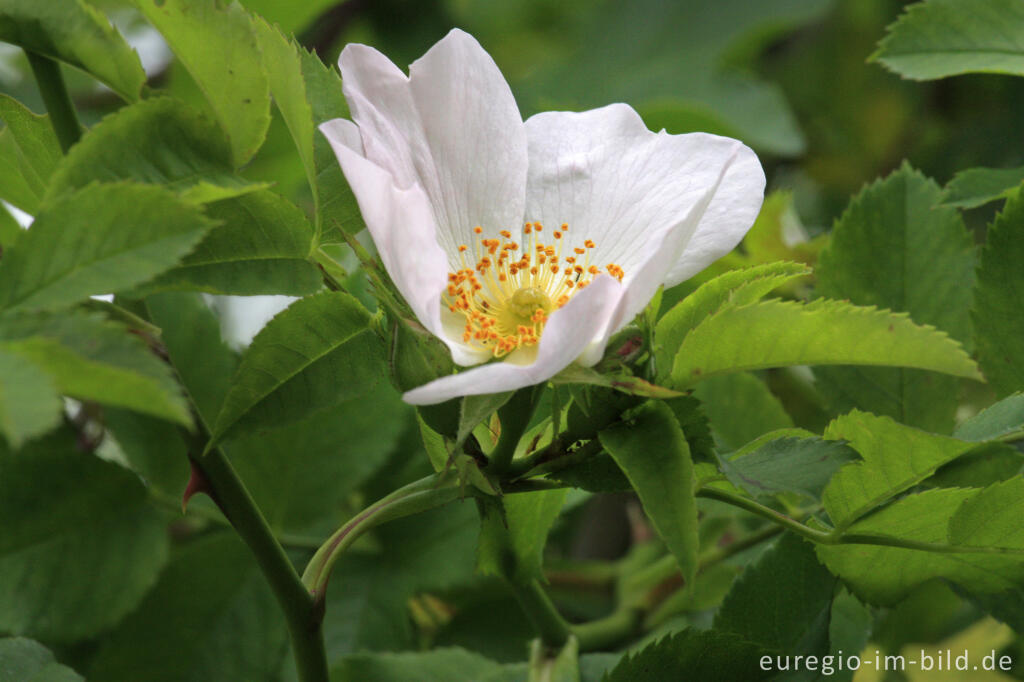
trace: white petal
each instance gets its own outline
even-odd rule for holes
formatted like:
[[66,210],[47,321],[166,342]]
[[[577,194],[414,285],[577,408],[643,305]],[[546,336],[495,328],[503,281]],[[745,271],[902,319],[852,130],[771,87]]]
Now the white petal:
[[437,225],[437,239],[454,264],[458,262],[458,245],[474,243],[473,227],[481,225],[490,235],[502,229],[516,229],[522,220],[527,168],[525,128],[511,91],[492,59],[470,35],[454,29],[411,66],[408,78],[384,56],[366,45],[348,45],[339,59],[345,94],[363,138],[366,157],[391,172],[402,188],[419,183],[429,199]]
[[441,297],[446,284],[449,261],[435,238],[435,225],[429,201],[419,184],[400,189],[393,175],[363,156],[359,132],[351,121],[336,119],[321,125],[320,129],[331,144],[358,202],[360,210],[389,275],[421,323],[430,331],[448,344],[455,362],[465,365],[476,364],[487,358],[444,333],[441,318]]
[[439,379],[405,393],[402,398],[410,404],[433,404],[459,396],[495,393],[512,390],[546,381],[580,357],[595,340],[603,345],[603,331],[617,306],[623,290],[618,282],[606,275],[598,277],[564,306],[552,314],[543,331],[534,363],[527,365],[519,365],[508,362],[497,362]]

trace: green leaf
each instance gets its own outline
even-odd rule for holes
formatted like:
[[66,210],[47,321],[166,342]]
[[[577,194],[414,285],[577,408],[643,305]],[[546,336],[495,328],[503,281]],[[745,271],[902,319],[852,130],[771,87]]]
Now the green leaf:
[[770,495],[786,492],[797,493],[815,500],[819,499],[832,476],[845,464],[857,458],[857,454],[841,442],[822,440],[818,438],[780,437],[772,438],[769,433],[762,444],[751,452],[735,458],[723,460],[721,466],[728,479],[736,486],[755,496]]
[[3,351],[0,345],[0,431],[14,450],[20,448],[23,443],[54,428],[60,423],[63,410],[63,403],[50,377],[36,365],[15,354]]
[[235,166],[241,166],[250,160],[263,143],[270,123],[270,95],[267,77],[261,65],[261,57],[247,12],[237,3],[227,4],[217,0],[134,0],[137,7],[163,36],[205,96],[223,132],[229,139]]
[[59,60],[88,72],[107,85],[127,101],[137,101],[146,78],[137,54],[102,14],[82,0],[48,0],[44,3],[33,0],[4,0],[0,5],[0,41],[18,45],[28,50]]
[[[877,545],[817,545],[818,556],[833,573],[841,577],[858,597],[873,604],[892,606],[917,586],[935,578],[943,578],[961,585],[973,592],[986,593],[1000,592],[1018,588],[1024,576],[1024,557],[1018,554],[941,553]],[[906,497],[850,526],[845,532],[896,538],[903,541],[949,545],[949,526],[951,518],[964,503],[979,492],[975,489],[935,489]]]
[[[91,186],[48,205],[36,218],[31,229],[5,254],[0,266],[0,309],[57,310],[97,294],[116,292],[141,283],[170,268],[188,253],[213,224],[195,208],[182,202],[173,194],[161,188],[141,185],[117,184]],[[64,248],[54,249],[59,242]]]
[[729,271],[705,283],[666,313],[656,325],[654,349],[656,367],[660,378],[668,377],[672,368],[672,361],[685,337],[706,318],[720,309],[728,302],[739,304],[756,302],[784,283],[810,273],[810,269],[802,264],[786,262],[776,262],[763,265]]
[[8,315],[0,318],[0,348],[36,365],[51,377],[56,387],[62,394],[82,400],[123,407],[188,426],[192,424],[190,412],[169,367],[155,356],[140,339],[126,328],[95,315],[77,313],[58,316],[34,315]]
[[997,73],[1024,75],[1024,7],[1014,0],[974,0],[966,4],[957,0],[929,0],[912,5],[888,30],[888,34],[879,44],[879,49],[870,57],[894,72],[913,80],[927,80],[967,73]]
[[982,250],[977,277],[973,318],[979,362],[989,382],[1001,397],[1024,389],[1024,318],[1021,314],[1020,303],[1024,295],[1024,268],[1019,267],[1024,260],[1024,239],[1020,238],[1024,226],[1024,192],[1019,190],[1008,199],[1004,209],[989,227],[986,246]]
[[0,134],[0,197],[29,214],[36,214],[50,178],[62,155],[60,146],[48,117],[36,115],[9,96],[0,93],[0,118],[6,123],[6,127]]
[[641,378],[627,374],[612,375],[604,374],[592,369],[573,364],[568,367],[552,378],[551,382],[555,384],[583,384],[609,387],[630,395],[659,399],[667,399],[681,396],[680,392],[655,385]]
[[793,422],[778,399],[770,391],[764,381],[751,373],[742,372],[713,377],[695,386],[694,394],[700,401],[708,416],[717,445],[725,451],[735,450],[768,432],[793,426]]
[[[1018,476],[1006,481],[996,483],[982,490],[972,498],[964,502],[952,517],[949,524],[949,540],[952,544],[975,547],[996,547],[1024,549],[1024,526],[1019,522],[1024,515],[1024,478]],[[1023,561],[1024,557],[1017,557]]]
[[47,648],[35,641],[20,637],[0,638],[0,682],[84,682],[84,678],[70,668],[60,664]]
[[243,357],[213,428],[210,447],[231,429],[249,424],[272,425],[298,420],[312,412],[364,394],[378,381],[382,373],[382,359],[379,341],[369,327],[370,315],[354,298],[342,292],[324,292],[297,301],[269,322],[253,340]]
[[949,437],[932,434],[899,424],[890,418],[855,411],[834,420],[825,431],[825,438],[833,440],[845,440],[861,455],[862,461],[848,463],[834,476],[824,492],[822,501],[834,525],[838,528],[844,527],[896,495],[918,484],[934,473],[936,469],[974,448],[976,444]]
[[697,554],[699,543],[697,532],[697,513],[694,489],[693,467],[687,442],[671,409],[661,402],[648,402],[636,410],[630,422],[609,428],[599,434],[601,444],[613,458],[629,479],[639,496],[644,509],[661,537],[677,559],[686,580],[692,580],[697,566]]
[[942,196],[942,204],[965,209],[975,208],[991,202],[1007,198],[1024,180],[1024,167],[1016,168],[973,168],[958,172],[946,186]]
[[954,433],[955,437],[964,440],[978,442],[990,440],[996,440],[1024,429],[1024,393],[1016,393],[992,405],[960,425]]
[[528,682],[581,682],[581,673],[579,661],[579,646],[577,638],[571,635],[567,641],[558,652],[553,652],[539,639],[532,640],[528,676]]
[[341,659],[331,670],[331,679],[337,682],[364,682],[371,680],[378,682],[407,682],[412,679],[421,682],[478,682],[481,678],[501,672],[501,664],[466,650],[454,648],[440,648],[425,652],[375,653],[354,654]]
[[606,453],[602,453],[575,464],[552,473],[547,477],[573,487],[578,488],[591,492],[622,492],[631,490],[632,486],[630,482],[614,459]]
[[769,301],[742,306],[727,306],[701,323],[688,335],[677,353],[672,373],[674,388],[685,387],[707,377],[730,372],[805,364],[871,365],[900,366],[931,370],[981,380],[976,365],[959,345],[944,333],[929,327],[915,325],[907,315],[852,305],[844,302],[821,299],[805,305],[793,302]]
[[0,631],[67,643],[90,637],[111,626],[137,606],[154,581],[168,554],[168,539],[161,516],[147,506],[145,492],[134,473],[76,449],[74,433],[64,430],[27,446],[16,456],[0,454],[0,544]]
[[300,296],[316,292],[322,285],[320,273],[308,259],[312,245],[313,232],[302,211],[285,199],[269,191],[260,191],[256,193],[210,204],[205,214],[219,223],[179,265],[131,293],[139,298],[154,291],[195,290],[218,294],[247,295],[271,294]]
[[104,639],[90,669],[90,682],[118,682],[144,679],[148,682],[203,682],[211,680],[244,680],[256,682],[270,682],[276,679],[286,650],[287,636],[280,610],[248,549],[231,533],[214,533],[193,541],[174,555],[159,581],[137,610]]
[[680,397],[664,401],[673,412],[684,434],[691,452],[691,458],[695,461],[715,461],[715,445],[708,418],[702,402],[692,395],[685,395]]
[[[13,246],[21,235],[23,231],[19,223],[10,212],[6,206],[0,204],[0,249],[8,249]],[[0,177],[0,185],[4,184],[4,179]],[[0,133],[0,138],[2,138],[2,133]],[[4,172],[0,169],[0,173]]]
[[716,630],[704,630],[687,629],[657,641],[636,652],[626,655],[611,672],[605,675],[602,682],[651,682],[655,680],[698,680],[702,682],[755,682],[773,677],[777,671],[763,669],[759,663],[764,649],[733,634]]
[[124,180],[162,186],[177,193],[190,204],[221,200],[257,190],[267,185],[250,182],[234,174],[230,147],[223,133],[205,116],[179,100],[166,97],[155,97],[121,109],[105,118],[85,134],[58,166],[46,195],[48,201],[96,182],[113,182]]
[[274,100],[298,149],[315,202],[318,243],[345,243],[344,233],[354,234],[363,229],[364,225],[353,194],[327,141],[316,129],[317,125],[336,118],[348,118],[350,114],[343,95],[340,75],[325,65],[315,53],[308,52],[265,21],[253,19],[253,27],[263,58]]
[[[567,492],[563,489],[510,495],[504,497],[504,515],[494,515],[485,519],[481,527],[480,550],[478,557],[478,570],[485,575],[501,575],[515,582],[524,583],[534,579],[542,579],[542,567],[543,553],[548,535],[562,508]],[[508,548],[496,538],[487,538],[488,533],[508,538]],[[488,525],[488,518],[492,519],[497,526]],[[510,556],[503,556],[506,549],[510,552]]]
[[[913,321],[936,327],[963,343],[970,335],[969,312],[975,265],[973,241],[956,209],[938,206],[942,192],[936,184],[905,163],[899,170],[865,188],[853,199],[833,229],[830,244],[822,251],[816,270],[819,295],[834,299],[844,299],[858,305],[870,306],[908,313]],[[837,412],[843,413],[855,408],[889,416],[903,423],[934,432],[947,433],[952,430],[957,404],[957,379],[910,369],[842,367],[815,370],[818,386]]]
[[786,654],[820,654],[828,645],[827,630],[836,580],[816,559],[812,545],[794,534],[786,534],[769,548],[737,578],[715,617],[714,628],[721,631],[732,632],[746,640]]
[[251,11],[264,19],[270,24],[276,24],[284,31],[288,33],[296,32],[308,26],[313,20],[327,12],[336,6],[336,0],[309,0],[298,5],[291,0],[241,0],[241,4]]

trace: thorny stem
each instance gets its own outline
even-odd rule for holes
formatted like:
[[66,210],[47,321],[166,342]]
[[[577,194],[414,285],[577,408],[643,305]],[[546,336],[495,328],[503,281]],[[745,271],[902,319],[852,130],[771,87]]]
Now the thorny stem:
[[64,154],[81,138],[82,128],[68,93],[60,67],[56,61],[27,49],[25,53],[36,81],[55,133]]

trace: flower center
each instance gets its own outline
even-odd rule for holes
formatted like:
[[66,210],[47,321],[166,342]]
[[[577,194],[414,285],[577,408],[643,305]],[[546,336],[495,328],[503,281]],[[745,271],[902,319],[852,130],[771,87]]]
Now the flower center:
[[[523,235],[528,242],[524,247],[511,240],[511,233],[505,229],[499,233],[502,238],[480,238],[475,247],[475,265],[467,260],[468,246],[460,245],[460,267],[450,272],[444,301],[451,312],[463,315],[465,319],[463,340],[470,345],[491,351],[495,357],[502,357],[519,348],[537,345],[550,313],[566,304],[576,292],[588,285],[601,270],[590,263],[590,252],[597,246],[590,240],[571,248],[566,245],[568,224],[552,232],[553,240],[549,245],[542,242],[543,225],[534,222],[524,224]],[[604,267],[607,272],[621,281],[624,275],[622,268],[610,262]],[[473,229],[477,235],[483,234],[480,226]]]

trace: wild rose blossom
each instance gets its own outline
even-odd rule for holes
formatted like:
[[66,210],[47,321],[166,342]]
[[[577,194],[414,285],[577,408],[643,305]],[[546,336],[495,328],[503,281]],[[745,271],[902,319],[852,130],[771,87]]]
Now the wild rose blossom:
[[584,112],[544,112],[523,121],[510,89],[493,61],[472,36],[455,29],[409,67],[409,77],[378,51],[358,43],[345,47],[339,62],[352,120],[335,119],[320,126],[336,154],[388,273],[422,325],[447,345],[456,364],[475,368],[434,380],[403,395],[410,404],[430,404],[465,395],[502,392],[546,381],[574,362],[589,367],[602,357],[607,340],[640,312],[661,285],[672,286],[692,276],[735,247],[752,224],[762,203],[765,177],[755,153],[735,139],[701,133],[674,135],[649,131],[637,113],[624,103]]

